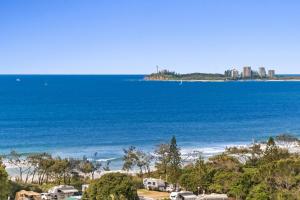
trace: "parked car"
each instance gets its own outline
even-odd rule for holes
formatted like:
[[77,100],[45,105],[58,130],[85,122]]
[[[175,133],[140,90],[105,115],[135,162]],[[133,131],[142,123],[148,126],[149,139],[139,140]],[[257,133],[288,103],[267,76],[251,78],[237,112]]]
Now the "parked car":
[[170,197],[171,200],[196,200],[197,198],[198,197],[191,192],[189,191],[181,191],[179,192],[171,192]]
[[171,184],[169,184],[169,186],[168,184],[165,190],[165,191],[170,193],[175,191],[175,189],[173,185]]
[[51,194],[47,193],[41,193],[40,196],[41,194],[41,199],[44,200],[51,200],[52,199]]

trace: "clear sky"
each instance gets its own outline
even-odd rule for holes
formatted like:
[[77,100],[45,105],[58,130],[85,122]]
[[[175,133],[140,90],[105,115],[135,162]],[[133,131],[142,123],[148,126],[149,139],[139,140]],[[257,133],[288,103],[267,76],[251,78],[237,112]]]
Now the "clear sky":
[[226,68],[235,67],[240,68],[245,65],[249,65],[255,68],[261,66],[276,69],[278,73],[300,73],[300,1],[277,0],[155,0],[0,0],[0,73],[35,74],[125,74],[143,74],[155,71],[156,65],[183,73],[188,72],[223,72]]

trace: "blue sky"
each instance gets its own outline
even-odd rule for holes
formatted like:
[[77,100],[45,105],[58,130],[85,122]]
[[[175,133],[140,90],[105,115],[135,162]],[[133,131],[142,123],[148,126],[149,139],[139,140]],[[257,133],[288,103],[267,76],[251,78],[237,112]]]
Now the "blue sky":
[[278,73],[300,73],[300,1],[258,0],[180,0],[0,0],[0,73],[33,74],[140,74],[154,72],[156,65],[183,73],[188,72],[223,72],[226,68],[235,67],[240,68],[245,65],[256,67],[263,66],[276,69]]

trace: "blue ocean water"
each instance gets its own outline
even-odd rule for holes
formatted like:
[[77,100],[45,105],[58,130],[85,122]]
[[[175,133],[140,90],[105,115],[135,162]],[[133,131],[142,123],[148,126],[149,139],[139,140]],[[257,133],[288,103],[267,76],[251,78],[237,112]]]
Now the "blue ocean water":
[[49,152],[54,155],[80,157],[84,155],[90,157],[97,151],[99,159],[121,158],[122,149],[132,145],[151,152],[157,144],[168,141],[172,135],[176,136],[179,144],[184,151],[198,149],[209,155],[221,150],[226,146],[238,144],[248,144],[254,139],[261,140],[273,135],[285,132],[300,135],[300,82],[185,82],[181,85],[175,82],[143,81],[143,76],[138,75],[64,76],[30,75],[26,76],[2,75],[0,79],[0,153],[4,154],[14,150],[25,153],[34,152]]

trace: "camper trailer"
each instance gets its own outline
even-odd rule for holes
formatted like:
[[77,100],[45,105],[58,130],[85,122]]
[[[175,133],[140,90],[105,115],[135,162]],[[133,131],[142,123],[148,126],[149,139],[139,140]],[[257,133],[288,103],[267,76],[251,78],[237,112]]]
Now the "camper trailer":
[[143,184],[146,189],[151,190],[166,191],[167,184],[164,180],[152,178],[146,178],[143,180]]
[[73,195],[79,191],[72,186],[64,185],[58,185],[60,186],[56,186],[50,189],[49,189],[48,193],[52,195],[51,196],[55,199],[59,200],[63,200]]

